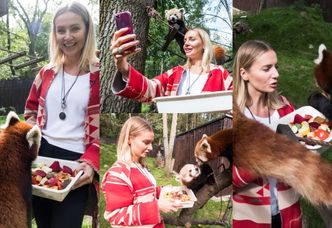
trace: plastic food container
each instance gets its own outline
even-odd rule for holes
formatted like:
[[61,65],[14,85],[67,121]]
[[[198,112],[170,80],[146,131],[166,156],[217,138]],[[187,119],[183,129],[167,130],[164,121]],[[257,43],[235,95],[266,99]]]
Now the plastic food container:
[[[276,129],[278,124],[287,124],[287,125],[292,122],[293,122],[295,115],[298,114],[302,116],[306,115],[307,114],[312,116],[313,117],[317,117],[317,116],[321,117],[326,118],[324,115],[314,108],[310,106],[304,106],[300,108],[289,114],[279,119],[279,120],[275,125],[275,129]],[[305,145],[308,149],[312,150],[316,150],[322,148],[322,146],[318,145]],[[326,139],[323,141],[329,142],[332,140],[332,136],[331,136]],[[324,149],[319,151],[319,152],[323,152],[326,148]]]
[[220,91],[218,92],[208,92],[197,95],[185,95],[177,96],[159,97],[152,100],[156,102],[159,113],[191,113],[206,112],[223,111],[227,111],[232,109],[232,91]]
[[[61,202],[65,198],[72,188],[72,187],[79,178],[83,173],[83,171],[79,171],[76,175],[76,176],[71,179],[71,181],[67,187],[61,190],[50,189],[48,188],[35,185],[32,185],[32,193],[33,195]],[[64,160],[60,159],[38,156],[33,162],[34,164],[43,163],[48,166],[49,166],[55,161],[59,161],[61,167],[63,167],[63,165],[65,165],[73,169],[73,170],[77,167],[79,163],[75,161]]]
[[192,190],[184,186],[166,186],[161,189],[160,198],[160,199],[164,199],[171,200],[171,198],[167,197],[168,194],[173,193],[184,191],[186,192],[189,197],[189,200],[184,202],[180,200],[175,200],[176,203],[180,205],[181,205],[182,208],[189,208],[193,207],[194,204],[197,199]]

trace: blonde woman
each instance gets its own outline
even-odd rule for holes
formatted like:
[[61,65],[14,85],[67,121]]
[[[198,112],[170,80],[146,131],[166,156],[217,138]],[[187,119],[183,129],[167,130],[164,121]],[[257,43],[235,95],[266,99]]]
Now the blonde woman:
[[35,196],[33,198],[33,208],[38,228],[59,227],[66,228],[81,227],[89,196],[93,199],[93,203],[94,226],[97,227],[97,216],[98,212],[96,188],[98,188],[99,156],[99,77],[98,60],[95,54],[96,48],[94,25],[87,9],[80,2],[72,2],[60,6],[53,17],[49,46],[50,63],[42,68],[34,81],[26,103],[24,116],[29,123],[38,125],[42,132],[42,142],[38,155],[49,157],[70,160],[78,160],[80,163],[76,170],[84,170],[83,174],[74,185],[75,190],[70,191],[62,203]]
[[161,188],[156,185],[156,181],[147,168],[144,161],[152,149],[152,145],[154,138],[153,128],[145,119],[136,116],[130,118],[124,123],[119,136],[117,147],[117,160],[105,174],[102,183],[102,189],[105,196],[106,205],[106,209],[104,214],[104,218],[109,221],[112,227],[128,227],[132,226],[153,227],[164,227],[159,211],[166,212],[176,212],[178,207],[175,203],[158,199]]
[[[257,121],[267,126],[272,128],[274,122],[283,116],[293,111],[293,106],[288,102],[286,98],[280,95],[277,90],[279,74],[277,68],[277,57],[276,53],[270,45],[262,41],[256,40],[251,40],[242,44],[238,50],[234,60],[233,73],[234,71],[234,98],[241,111],[249,118]],[[245,227],[250,228],[266,228],[270,227],[275,228],[284,228],[288,227],[301,228],[302,224],[299,202],[299,196],[294,192],[292,188],[284,184],[273,178],[263,179],[256,177],[244,170],[233,166],[233,228]]]
[[211,42],[208,35],[204,30],[197,28],[189,30],[184,37],[184,49],[187,60],[186,65],[175,67],[151,80],[145,77],[128,63],[127,56],[135,54],[141,50],[140,48],[132,49],[140,43],[136,40],[126,43],[126,42],[135,38],[136,34],[123,35],[129,28],[123,28],[115,32],[110,49],[114,57],[118,71],[115,76],[112,86],[112,90],[115,94],[144,102],[149,102],[153,98],[161,96],[171,96],[180,95],[199,94],[203,92],[228,90],[232,89],[232,78],[226,69],[221,66],[211,64],[213,53]]

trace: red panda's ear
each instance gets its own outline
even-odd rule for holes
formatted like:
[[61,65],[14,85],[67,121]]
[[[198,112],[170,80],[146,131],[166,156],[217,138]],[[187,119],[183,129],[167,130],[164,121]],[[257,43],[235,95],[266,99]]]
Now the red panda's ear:
[[314,60],[314,63],[318,65],[319,64],[321,63],[324,57],[325,57],[327,53],[327,49],[325,45],[324,44],[320,44],[318,51],[318,58]]
[[5,124],[0,127],[3,128],[3,129],[9,127],[9,126],[13,126],[15,124],[19,121],[20,121],[19,117],[18,116],[15,112],[11,111],[10,111],[7,116],[6,119],[6,120]]
[[36,149],[38,151],[40,146],[41,134],[39,127],[36,125],[29,130],[26,136],[26,138],[29,144],[29,146],[30,150],[33,146],[34,148],[32,149]]
[[184,8],[180,8],[179,10],[184,16],[185,12],[185,9]]
[[207,153],[211,153],[212,151],[211,152],[211,147],[207,139],[208,138],[203,138],[203,140],[201,142],[200,146],[201,150],[203,150],[207,152]]

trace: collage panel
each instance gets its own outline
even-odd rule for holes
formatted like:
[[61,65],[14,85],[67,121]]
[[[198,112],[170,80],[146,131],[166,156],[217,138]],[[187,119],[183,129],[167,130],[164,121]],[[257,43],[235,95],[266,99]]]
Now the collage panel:
[[[190,112],[218,111],[223,108],[224,99],[231,99],[232,79],[229,72],[231,67],[232,49],[232,1],[202,1],[193,0],[179,3],[170,3],[157,0],[155,5],[148,1],[101,1],[100,28],[101,82],[101,112],[110,113],[161,112],[177,113]],[[165,104],[168,108],[164,111]]]
[[219,156],[219,143],[217,139],[226,130],[232,129],[232,116],[219,112],[217,113],[161,114],[154,113],[144,114],[102,114],[101,122],[103,126],[101,134],[101,174],[102,179],[100,203],[100,227],[117,227],[122,225],[145,227],[162,227],[189,226],[218,227],[222,226],[231,227],[232,208],[231,197],[232,192],[230,164],[232,163],[231,146],[225,150],[224,156]]
[[331,104],[330,63],[331,32],[332,32],[330,12],[332,5],[326,1],[315,1],[315,5],[308,1],[281,3],[281,1],[261,1],[262,5],[249,3],[244,1],[234,1],[233,5],[237,13],[233,15],[234,25],[233,95],[234,135],[233,154],[234,158],[233,177],[233,227],[331,227],[332,214],[328,206],[330,195],[325,191],[331,183],[331,118],[332,113]]
[[284,228],[331,227],[332,221],[330,184],[332,169],[332,104],[331,69],[332,3],[327,0],[282,1],[196,0],[163,1],[105,0],[60,1],[54,0],[37,1],[0,0],[0,212],[0,227],[59,227],[63,228],[96,227],[263,227]]
[[50,1],[0,1],[1,19],[0,23],[1,33],[0,63],[1,72],[0,105],[1,109],[0,156],[0,212],[0,227],[98,227],[99,157],[99,90],[99,61],[97,57],[97,47],[98,33],[95,28],[99,19],[99,7],[98,2],[87,1],[65,2],[48,0]]

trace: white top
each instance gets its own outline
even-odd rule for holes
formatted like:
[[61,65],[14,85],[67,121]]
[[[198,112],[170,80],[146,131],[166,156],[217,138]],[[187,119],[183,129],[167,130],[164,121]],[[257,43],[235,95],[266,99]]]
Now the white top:
[[[269,124],[269,118],[267,117],[260,117],[250,113],[250,112],[247,107],[244,111],[245,116],[251,119],[255,119],[257,121],[263,124],[268,127],[274,131],[276,131],[275,127],[273,126],[275,125],[274,123],[279,120],[280,116],[278,112],[279,111],[274,111],[274,112],[270,117],[271,124],[270,122]],[[269,177],[268,180],[269,180],[271,199],[271,211],[272,215],[277,215],[279,212],[277,194],[278,196],[276,184],[277,186],[277,180],[274,178]]]
[[[62,111],[61,104],[62,80],[62,70],[55,77],[51,84],[46,96],[46,110],[47,120],[45,125],[42,130],[43,136],[49,143],[58,147],[79,153],[84,153],[85,149],[84,142],[84,126],[86,109],[88,104],[90,89],[90,73],[85,74],[78,77],[76,82],[68,94],[66,101],[67,107]],[[73,83],[75,81],[76,75],[70,75],[65,72],[64,74],[65,78],[65,94]],[[59,117],[60,112],[65,112],[66,117],[63,121]]]
[[[188,75],[189,69],[186,69],[183,73],[181,80],[179,84],[177,95],[186,95],[188,88],[189,88],[190,95],[201,94],[202,91],[204,86],[205,85],[209,74],[208,73],[204,74],[193,74],[191,71]],[[189,78],[188,76],[189,74]]]

